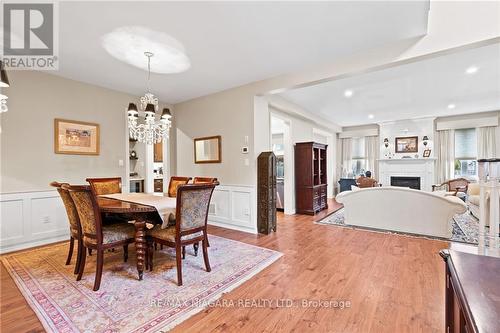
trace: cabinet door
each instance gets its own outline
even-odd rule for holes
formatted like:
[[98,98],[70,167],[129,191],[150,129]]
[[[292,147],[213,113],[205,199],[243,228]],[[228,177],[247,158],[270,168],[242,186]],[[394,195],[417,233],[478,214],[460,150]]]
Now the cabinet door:
[[163,142],[159,142],[159,143],[154,144],[154,162],[163,162]]

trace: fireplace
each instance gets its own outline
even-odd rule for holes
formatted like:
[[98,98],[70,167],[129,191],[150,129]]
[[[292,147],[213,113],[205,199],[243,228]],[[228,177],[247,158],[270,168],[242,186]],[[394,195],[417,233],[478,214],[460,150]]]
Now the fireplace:
[[421,188],[421,178],[419,177],[413,177],[401,176],[395,177],[391,176],[390,178],[390,182],[391,186],[408,187],[414,189],[420,190]]

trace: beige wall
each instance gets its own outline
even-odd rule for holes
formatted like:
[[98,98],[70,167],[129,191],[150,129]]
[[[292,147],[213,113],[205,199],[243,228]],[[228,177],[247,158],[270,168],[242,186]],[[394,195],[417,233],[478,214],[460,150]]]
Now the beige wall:
[[[130,101],[137,100],[137,97],[40,72],[28,71],[9,71],[11,87],[3,90],[8,96],[9,111],[1,115],[1,193],[46,190],[50,181],[57,180],[80,184],[84,183],[86,177],[97,176],[124,176],[125,168],[118,165],[120,159],[125,161],[126,115],[124,110]],[[100,123],[100,156],[63,155],[54,153],[54,118],[59,118]]]
[[[235,89],[195,99],[187,102],[174,105],[174,126],[171,137],[172,159],[175,165],[171,165],[172,175],[199,176],[208,176],[217,177],[224,185],[247,185],[253,183],[252,163],[253,139],[253,97],[250,91],[243,89]],[[194,164],[194,149],[193,138],[211,136],[220,134],[222,138],[222,163],[212,164]],[[241,149],[245,144],[251,151],[247,154],[242,154]],[[246,166],[245,161],[248,157],[250,165]],[[248,136],[249,143],[245,143],[245,136]]]

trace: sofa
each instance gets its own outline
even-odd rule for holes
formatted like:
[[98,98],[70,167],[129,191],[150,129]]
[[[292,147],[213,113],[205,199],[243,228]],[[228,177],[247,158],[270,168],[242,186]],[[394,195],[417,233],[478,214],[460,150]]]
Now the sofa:
[[465,213],[467,209],[466,203],[454,196],[444,196],[430,192],[399,187],[375,187],[343,192],[337,195],[336,200],[344,205],[345,223],[349,225],[415,234],[444,238],[452,238],[452,225],[451,220],[455,214]]
[[[469,210],[473,216],[479,219],[479,211],[480,191],[480,187],[478,183],[473,183],[468,186],[467,198],[466,202],[468,206]],[[490,202],[489,197],[489,190],[486,193],[486,211],[487,213],[485,219],[485,225],[489,226],[489,206]]]

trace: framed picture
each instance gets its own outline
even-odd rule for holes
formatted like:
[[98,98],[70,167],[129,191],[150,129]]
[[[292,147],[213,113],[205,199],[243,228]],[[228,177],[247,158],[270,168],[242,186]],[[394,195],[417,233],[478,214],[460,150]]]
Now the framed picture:
[[396,153],[418,153],[418,136],[413,136],[411,137],[396,137],[395,140],[395,145]]
[[54,148],[56,154],[96,155],[99,155],[99,148],[100,144],[99,139],[99,124],[78,121],[59,119],[54,119]]
[[205,163],[221,163],[221,136],[210,136],[212,137],[194,138],[194,159],[196,164]]
[[427,158],[430,157],[431,151],[431,149],[426,149],[425,151],[424,149],[423,156],[423,157]]

